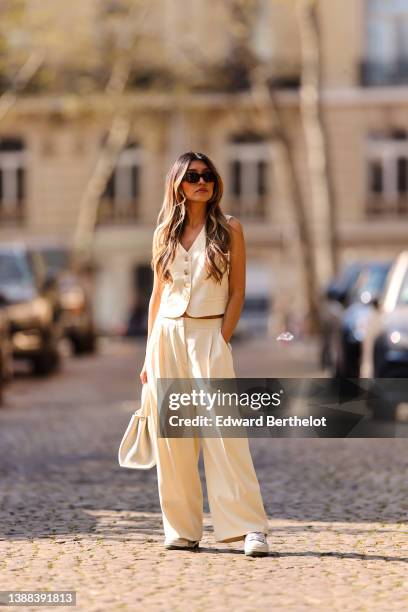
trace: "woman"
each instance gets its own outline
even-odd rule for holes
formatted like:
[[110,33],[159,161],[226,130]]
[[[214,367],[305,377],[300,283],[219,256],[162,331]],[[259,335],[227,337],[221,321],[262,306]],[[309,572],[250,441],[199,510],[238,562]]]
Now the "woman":
[[[149,305],[148,338],[145,361],[140,375],[141,383],[149,385],[153,417],[157,428],[157,378],[235,378],[231,346],[229,340],[238,321],[245,294],[245,245],[241,223],[232,217],[226,218],[220,208],[223,186],[222,179],[210,159],[205,154],[188,152],[178,158],[167,175],[164,202],[158,218],[158,225],[154,233],[152,266],[154,273],[154,283]],[[201,438],[209,503],[216,540],[222,542],[245,540],[244,551],[249,556],[268,555],[268,523],[250,453],[247,438]],[[203,498],[198,468],[200,437],[172,438],[158,436],[155,440],[159,493],[167,549],[196,549],[202,535]]]

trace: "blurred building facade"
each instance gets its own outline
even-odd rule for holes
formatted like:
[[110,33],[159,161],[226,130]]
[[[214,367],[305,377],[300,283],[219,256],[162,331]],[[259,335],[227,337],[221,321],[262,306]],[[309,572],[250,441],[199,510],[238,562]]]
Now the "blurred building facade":
[[[145,84],[155,72],[165,84],[171,69],[178,73],[178,84],[186,78],[193,87],[134,87],[126,96],[126,105],[132,115],[131,135],[101,200],[93,248],[97,268],[95,309],[98,323],[103,331],[114,332],[124,328],[131,308],[145,309],[151,286],[150,266],[152,234],[163,197],[164,177],[172,161],[185,150],[205,151],[216,163],[226,184],[222,210],[241,219],[246,237],[250,293],[268,294],[279,311],[304,308],[290,198],[290,187],[282,177],[282,154],[267,100],[256,104],[245,86],[245,75],[235,63],[225,4],[213,2],[155,0],[139,36],[138,66],[134,70]],[[322,106],[328,134],[332,176],[338,211],[340,262],[362,257],[387,258],[407,246],[408,208],[408,6],[405,0],[357,0],[352,3],[319,1],[323,72]],[[86,83],[82,92],[53,94],[35,92],[22,96],[0,124],[0,240],[36,236],[58,236],[69,242],[77,224],[80,198],[93,169],[111,116],[103,95],[86,94]],[[278,99],[307,204],[310,197],[305,141],[299,108],[300,48],[296,19],[287,2],[263,0],[256,4],[250,42],[259,58],[273,66]],[[120,12],[119,1],[82,0],[79,13],[77,3],[50,3],[50,10],[55,9],[62,39],[69,29],[78,26],[84,39],[96,40],[99,11]],[[275,333],[285,322],[271,317],[270,329]],[[210,76],[202,67],[204,62],[214,68]],[[250,282],[252,269],[261,285]]]

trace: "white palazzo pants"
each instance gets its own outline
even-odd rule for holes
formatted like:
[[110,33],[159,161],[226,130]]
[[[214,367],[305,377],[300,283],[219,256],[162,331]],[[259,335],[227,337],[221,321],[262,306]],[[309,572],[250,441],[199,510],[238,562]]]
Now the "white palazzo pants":
[[[240,540],[251,531],[268,532],[268,522],[250,452],[247,438],[198,437],[192,438],[167,438],[159,437],[155,438],[159,495],[166,539],[181,538],[199,541],[202,537],[203,496],[198,468],[199,451],[202,444],[205,473],[209,504],[216,541],[222,542]],[[206,319],[180,318],[167,318],[158,314],[146,350],[146,367],[151,405],[156,431],[158,431],[157,390],[156,379],[163,378],[235,378],[231,345],[225,341],[221,333],[222,318]]]

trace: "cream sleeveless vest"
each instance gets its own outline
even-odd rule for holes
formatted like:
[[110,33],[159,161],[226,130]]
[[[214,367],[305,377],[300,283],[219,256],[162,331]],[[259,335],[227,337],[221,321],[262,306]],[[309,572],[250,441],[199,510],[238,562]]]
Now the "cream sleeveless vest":
[[[177,247],[175,257],[169,268],[173,282],[164,284],[159,310],[159,315],[175,318],[186,313],[193,317],[201,317],[224,313],[229,298],[229,284],[228,280],[229,264],[223,276],[221,283],[217,283],[214,278],[206,279],[207,272],[205,265],[206,230],[205,224],[187,252],[180,242]],[[232,215],[226,215],[228,222]]]

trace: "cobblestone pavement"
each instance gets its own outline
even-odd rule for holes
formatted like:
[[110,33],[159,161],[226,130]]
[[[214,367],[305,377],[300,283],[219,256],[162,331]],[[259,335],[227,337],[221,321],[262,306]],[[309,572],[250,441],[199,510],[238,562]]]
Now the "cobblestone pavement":
[[[144,345],[140,342],[104,342],[100,356],[66,360],[62,372],[46,381],[20,375],[7,392],[5,405],[0,409],[1,495],[0,573],[2,590],[77,590],[77,609],[86,612],[146,609],[179,611],[256,610],[348,610],[375,611],[408,610],[408,451],[406,439],[258,439],[250,441],[270,523],[270,557],[250,559],[242,554],[242,544],[215,544],[209,514],[205,514],[205,535],[200,552],[166,551],[162,545],[163,536],[155,470],[145,471],[124,470],[117,465],[117,447],[140,394],[139,373]],[[233,345],[237,376],[311,376],[315,374],[316,352],[312,345],[290,345],[282,349],[265,340],[246,345]]]

